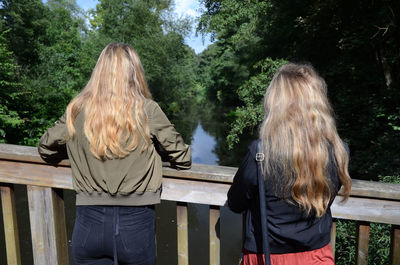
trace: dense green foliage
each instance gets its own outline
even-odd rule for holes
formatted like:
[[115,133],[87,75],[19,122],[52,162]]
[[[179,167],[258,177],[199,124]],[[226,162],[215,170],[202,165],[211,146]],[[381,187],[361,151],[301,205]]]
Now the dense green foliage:
[[5,36],[9,31],[3,31],[0,35],[0,97],[2,100],[3,104],[0,105],[0,142],[4,142],[3,136],[4,138],[7,131],[4,131],[8,128],[15,128],[19,126],[23,121],[19,116],[19,114],[14,110],[16,105],[19,94],[18,92],[21,85],[18,82],[18,78],[19,69],[16,63],[12,52],[8,50],[7,43]]
[[339,132],[343,139],[349,143],[352,155],[351,170],[351,177],[377,180],[378,175],[398,175],[400,171],[400,91],[399,87],[400,81],[400,31],[398,20],[400,13],[400,1],[326,1],[314,0],[302,1],[274,0],[270,1],[210,0],[203,0],[205,7],[199,26],[199,31],[211,33],[215,40],[214,44],[201,54],[199,59],[209,98],[229,106],[224,112],[234,120],[228,140],[231,146],[238,141],[237,135],[249,129],[254,131],[261,120],[262,91],[268,86],[269,71],[274,71],[283,61],[310,62],[327,81],[329,96],[336,113]]
[[4,40],[4,46],[13,56],[13,64],[9,67],[16,69],[13,77],[19,86],[9,86],[1,91],[3,97],[7,99],[0,104],[2,109],[7,109],[9,113],[14,113],[12,122],[5,122],[2,128],[4,132],[1,136],[1,141],[5,142],[32,145],[36,144],[40,136],[47,127],[51,125],[54,120],[61,115],[70,100],[84,85],[90,72],[90,68],[88,54],[83,48],[82,31],[85,26],[82,13],[75,4],[63,1],[48,1],[45,6],[40,0],[30,1],[1,1],[0,13],[2,17],[0,31],[7,36]]
[[[190,101],[204,91],[194,78],[197,67],[197,59],[193,50],[184,44],[184,36],[190,32],[191,22],[185,19],[177,20],[171,14],[171,0],[156,1],[135,0],[122,1],[101,0],[95,9],[87,14],[77,6],[74,0],[49,0],[44,3],[40,0],[0,0],[0,93],[2,100],[0,104],[0,141],[9,143],[35,145],[43,132],[62,114],[70,100],[85,86],[101,50],[110,42],[122,42],[130,44],[139,52],[153,97],[158,101],[171,117],[179,116],[188,111]],[[189,141],[191,131],[185,131],[186,137]]]

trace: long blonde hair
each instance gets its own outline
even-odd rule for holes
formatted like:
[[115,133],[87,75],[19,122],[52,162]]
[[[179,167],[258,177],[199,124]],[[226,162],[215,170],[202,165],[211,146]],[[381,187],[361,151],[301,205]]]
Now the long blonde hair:
[[265,156],[265,171],[267,178],[279,172],[278,176],[282,192],[287,195],[289,190],[293,199],[304,211],[308,215],[312,214],[318,217],[324,215],[335,191],[328,175],[328,165],[331,155],[337,168],[338,176],[344,188],[344,197],[348,198],[351,187],[351,181],[348,171],[349,156],[337,132],[332,109],[327,97],[327,87],[325,82],[310,65],[301,65],[289,63],[281,67],[275,75],[266,91],[264,99],[264,119],[260,129],[260,138],[262,139]]
[[143,108],[145,98],[152,98],[148,88],[143,68],[138,55],[134,49],[129,45],[117,43],[110,43],[103,50],[92,73],[91,77],[86,86],[79,95],[74,98],[67,107],[67,124],[69,137],[73,138],[76,133],[74,123],[78,114],[83,110],[85,115],[84,129],[84,133],[90,144],[90,151],[97,158],[102,160],[107,159],[122,158],[128,155],[130,151],[135,150],[138,144],[138,133],[146,140],[142,150],[146,149],[150,141],[150,135],[148,123]]

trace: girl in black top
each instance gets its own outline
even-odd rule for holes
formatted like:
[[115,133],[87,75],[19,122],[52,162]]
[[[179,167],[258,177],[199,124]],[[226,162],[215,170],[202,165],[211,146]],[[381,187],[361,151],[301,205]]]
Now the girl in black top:
[[248,152],[235,176],[233,184],[228,193],[228,204],[231,210],[238,213],[245,211],[246,217],[243,265],[256,264],[265,264],[262,255],[262,240],[257,179],[257,167],[255,159],[258,141],[262,142],[262,150],[265,155],[263,170],[265,181],[265,197],[267,214],[268,236],[271,253],[271,261],[272,265],[295,264],[334,264],[332,252],[329,244],[332,221],[330,206],[342,184],[344,198],[348,198],[351,187],[351,181],[348,171],[349,153],[347,145],[341,140],[337,132],[332,109],[328,100],[326,84],[310,65],[286,64],[278,70],[265,93],[264,104],[265,115],[260,130],[260,139],[249,145]]

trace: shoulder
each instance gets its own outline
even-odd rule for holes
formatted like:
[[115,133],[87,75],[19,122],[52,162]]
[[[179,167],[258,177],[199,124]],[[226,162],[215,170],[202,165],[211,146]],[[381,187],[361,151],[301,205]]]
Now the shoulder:
[[143,108],[148,117],[149,118],[151,119],[155,114],[163,112],[161,108],[158,103],[151,99],[146,98],[144,99]]
[[143,105],[144,109],[148,110],[153,109],[159,107],[158,103],[153,100],[148,98],[144,98],[144,103]]
[[244,170],[249,167],[252,168],[253,168],[256,162],[256,155],[258,152],[258,146],[261,141],[258,138],[257,140],[253,140],[247,147],[247,150],[245,155],[239,168],[239,169]]

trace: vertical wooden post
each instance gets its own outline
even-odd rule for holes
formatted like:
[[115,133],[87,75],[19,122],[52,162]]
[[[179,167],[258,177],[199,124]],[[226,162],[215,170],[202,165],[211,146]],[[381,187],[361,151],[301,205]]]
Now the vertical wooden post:
[[5,234],[6,247],[7,263],[11,265],[21,265],[21,261],[19,240],[17,220],[13,185],[1,184],[0,188],[2,203],[3,218]]
[[68,251],[67,236],[65,213],[64,203],[63,190],[61,189],[51,189],[52,193],[53,206],[54,220],[54,224],[55,230],[58,261],[60,265],[69,265]]
[[370,226],[369,222],[358,222],[358,236],[356,260],[356,264],[359,265],[364,265],[368,264],[368,254],[369,238]]
[[219,265],[220,263],[220,246],[219,231],[219,227],[220,209],[218,206],[214,206],[210,205],[209,220],[209,229],[210,251],[210,265]]
[[335,257],[335,252],[336,236],[336,226],[337,222],[336,219],[333,219],[331,231],[331,246],[333,254],[334,259]]
[[187,203],[183,203],[179,202],[177,204],[177,234],[178,242],[177,246],[178,250],[178,265],[188,265],[189,263],[188,250],[188,220]]
[[400,265],[400,226],[396,225],[392,225],[391,232],[391,258],[390,256],[391,261],[391,265]]
[[61,193],[57,192],[51,188],[48,188],[28,185],[27,187],[32,240],[33,256],[35,265],[68,265],[68,256],[65,221],[64,205]]

